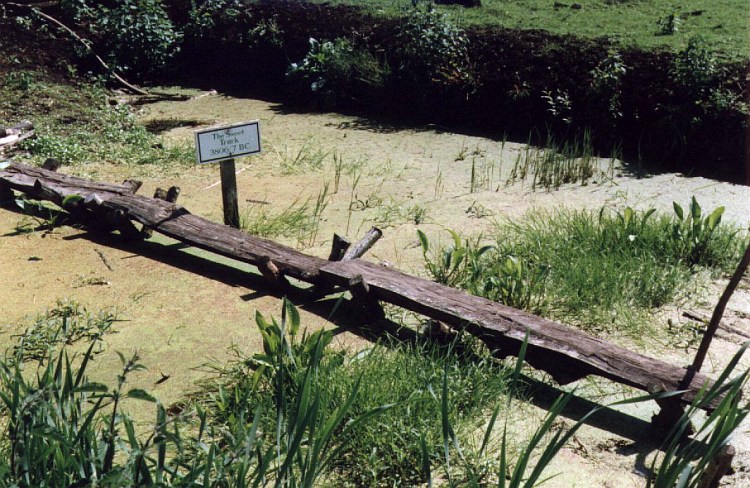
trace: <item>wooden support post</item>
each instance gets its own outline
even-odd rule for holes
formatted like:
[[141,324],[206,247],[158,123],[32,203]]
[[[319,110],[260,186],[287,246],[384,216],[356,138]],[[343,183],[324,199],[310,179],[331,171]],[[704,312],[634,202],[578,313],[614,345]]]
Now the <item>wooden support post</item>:
[[15,201],[15,195],[13,191],[6,184],[0,183],[0,204],[4,204]]
[[731,473],[731,464],[736,453],[735,448],[731,445],[727,445],[723,447],[709,463],[701,477],[697,488],[718,488],[721,480],[725,475]]
[[[652,416],[651,421],[656,430],[662,433],[670,432],[673,427],[679,422],[684,412],[680,396],[675,396],[656,400],[657,405],[660,407],[660,411]],[[659,383],[654,382],[647,385],[648,392],[651,394],[663,393],[667,391],[664,385]],[[694,430],[691,424],[685,431],[683,435],[688,436],[692,434]]]
[[263,256],[258,265],[259,270],[265,279],[278,291],[283,291],[287,289],[291,286],[289,282],[270,257],[266,256]]
[[127,216],[124,211],[118,209],[110,215],[114,226],[117,229],[124,240],[129,242],[141,240],[144,238],[143,233],[138,231],[137,229]]
[[697,352],[693,362],[692,367],[695,372],[699,372],[702,366],[713,338],[718,328],[724,313],[727,304],[742,278],[750,263],[750,244],[749,244],[734,273],[718,301]]
[[385,313],[378,301],[370,292],[369,286],[361,275],[356,275],[349,280],[348,287],[352,295],[355,305],[360,308],[366,317],[371,320],[381,320],[385,318]]
[[235,163],[234,159],[229,159],[221,162],[220,167],[224,221],[225,224],[235,228],[240,228],[238,202],[238,197],[235,167]]
[[167,191],[165,200],[170,203],[176,203],[181,191],[179,187],[175,186],[171,186]]
[[331,251],[328,258],[329,261],[340,261],[343,257],[349,248],[351,244],[347,239],[335,233],[334,232],[332,244]]
[[424,326],[423,335],[436,342],[439,344],[449,344],[455,341],[456,337],[458,336],[458,332],[442,322],[432,319],[428,319]]
[[53,158],[50,158],[46,159],[42,166],[43,169],[51,171],[57,171],[61,165],[61,162],[58,160]]
[[341,261],[349,261],[360,257],[366,253],[382,236],[382,231],[376,227],[372,227],[365,235],[363,238],[347,250]]
[[124,181],[123,180],[123,185],[130,187],[132,193],[135,194],[141,187],[143,183],[142,181],[133,179],[128,179]]

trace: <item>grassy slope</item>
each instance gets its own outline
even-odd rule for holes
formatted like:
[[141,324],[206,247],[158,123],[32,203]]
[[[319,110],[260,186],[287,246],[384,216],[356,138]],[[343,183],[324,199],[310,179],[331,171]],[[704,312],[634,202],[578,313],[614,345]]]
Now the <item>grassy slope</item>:
[[[678,2],[663,0],[596,0],[578,1],[584,8],[554,7],[555,3],[570,5],[576,2],[568,0],[557,2],[550,0],[482,0],[482,8],[466,9],[459,7],[442,7],[460,20],[465,27],[501,26],[507,28],[534,29],[544,29],[556,34],[572,34],[588,38],[607,37],[616,39],[624,44],[647,48],[662,47],[674,50],[683,48],[691,36],[700,35],[722,56],[731,60],[746,59],[750,54],[750,26],[747,21],[749,9],[747,2],[740,0],[685,0]],[[411,5],[411,0],[333,0],[334,4],[338,3],[364,5],[386,15],[396,15],[403,9]],[[658,35],[659,27],[657,21],[673,13],[680,17],[676,32],[671,35]]]

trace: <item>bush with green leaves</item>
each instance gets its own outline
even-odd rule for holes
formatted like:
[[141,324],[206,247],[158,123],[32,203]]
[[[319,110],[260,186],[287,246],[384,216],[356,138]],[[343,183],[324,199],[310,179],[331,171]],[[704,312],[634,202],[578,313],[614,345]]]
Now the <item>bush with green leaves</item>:
[[382,88],[389,70],[375,58],[368,50],[354,46],[350,41],[344,38],[338,38],[333,41],[319,41],[310,37],[309,42],[309,51],[301,61],[290,65],[286,74],[291,94],[300,99],[311,99],[325,107],[332,107],[346,100],[363,96],[372,96],[372,92]]
[[399,83],[404,83],[410,88],[424,91],[432,87],[444,88],[449,87],[458,87],[466,90],[472,86],[474,78],[468,52],[469,40],[463,31],[459,28],[444,14],[437,11],[431,4],[425,7],[415,7],[405,18],[394,43],[393,59],[394,73]]
[[236,29],[232,27],[236,24],[242,13],[242,5],[240,0],[192,0],[189,12],[189,21],[185,27],[185,38],[193,42],[205,42],[209,40],[226,41],[233,40],[241,42],[241,38],[236,38]]
[[693,36],[688,41],[686,47],[675,55],[671,71],[674,81],[682,91],[700,100],[709,94],[716,86],[718,71],[718,64],[715,56],[704,39],[699,36]]
[[76,23],[84,25],[88,28],[88,35],[95,39],[94,49],[109,63],[111,68],[141,79],[152,78],[161,74],[168,66],[179,47],[180,35],[174,27],[165,10],[161,0],[109,0],[102,2],[92,2],[88,0],[63,0],[61,6]]
[[596,67],[591,71],[592,79],[592,88],[595,95],[601,100],[606,101],[608,113],[613,120],[621,119],[623,115],[620,99],[622,89],[623,79],[627,73],[628,69],[623,60],[621,53],[614,49],[610,49],[606,57],[600,61]]

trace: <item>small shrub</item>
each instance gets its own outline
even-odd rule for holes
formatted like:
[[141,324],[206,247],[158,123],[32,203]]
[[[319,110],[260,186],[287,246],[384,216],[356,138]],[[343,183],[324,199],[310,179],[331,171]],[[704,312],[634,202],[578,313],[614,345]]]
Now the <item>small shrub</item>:
[[414,8],[406,18],[396,38],[394,55],[395,73],[400,83],[404,83],[413,90],[423,92],[432,86],[441,87],[458,87],[464,89],[471,87],[474,79],[468,53],[469,40],[463,31],[454,25],[447,17],[429,5],[425,8]]
[[188,14],[189,19],[184,32],[185,38],[193,42],[202,42],[210,40],[225,41],[243,41],[233,27],[242,14],[242,8],[241,0],[191,0],[191,7]]
[[680,21],[680,18],[675,13],[671,13],[667,15],[658,19],[656,23],[658,28],[657,34],[662,36],[671,35],[677,32]]
[[258,47],[270,47],[279,50],[283,47],[283,32],[278,25],[275,17],[270,19],[262,19],[253,27],[247,33],[248,43],[251,48]]
[[159,75],[167,66],[177,51],[180,37],[167,15],[161,0],[110,0],[103,2],[89,3],[89,0],[63,0],[62,4],[63,12],[67,12],[76,23],[88,26],[89,31],[88,35],[96,39],[95,50],[103,55],[113,69],[143,79]]
[[618,51],[610,49],[606,58],[601,61],[594,70],[591,71],[592,79],[592,87],[595,94],[601,99],[607,101],[607,110],[610,116],[613,120],[617,120],[623,116],[620,100],[623,78],[627,73],[628,68],[624,63],[621,55]]
[[5,75],[3,84],[5,88],[19,90],[23,92],[28,92],[38,85],[35,74],[32,72],[20,70],[18,71],[11,71]]
[[22,145],[22,148],[29,151],[32,155],[44,158],[53,158],[59,161],[64,165],[68,165],[80,162],[86,159],[88,155],[86,149],[78,142],[77,138],[69,136],[47,135],[41,135],[25,140]]
[[675,55],[671,72],[676,84],[685,92],[700,100],[710,93],[715,87],[718,73],[717,60],[704,39],[699,36],[694,36],[689,39],[686,47]]
[[326,107],[333,107],[345,100],[354,98],[366,91],[358,87],[362,86],[369,90],[376,90],[383,85],[387,71],[369,51],[354,47],[350,41],[344,38],[321,42],[311,37],[309,43],[310,49],[301,62],[291,64],[286,74],[292,95],[300,99],[312,99]]

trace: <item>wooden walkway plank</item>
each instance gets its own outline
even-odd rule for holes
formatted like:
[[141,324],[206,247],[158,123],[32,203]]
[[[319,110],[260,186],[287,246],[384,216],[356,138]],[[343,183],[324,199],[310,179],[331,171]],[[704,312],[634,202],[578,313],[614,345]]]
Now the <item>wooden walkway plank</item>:
[[357,259],[334,262],[307,255],[285,246],[191,214],[183,207],[163,200],[135,195],[133,185],[117,185],[95,182],[14,163],[0,171],[0,187],[10,188],[26,193],[32,197],[51,200],[60,204],[67,195],[80,195],[88,201],[95,201],[95,208],[104,216],[114,214],[122,216],[190,245],[260,267],[273,265],[279,279],[288,276],[328,289],[337,286],[347,289],[354,283],[362,283],[358,290],[360,298],[376,306],[376,300],[388,302],[458,328],[463,328],[482,340],[501,355],[516,355],[528,332],[529,344],[526,360],[533,366],[549,373],[562,384],[593,374],[646,391],[661,391],[688,390],[681,399],[689,403],[709,378],[701,374],[690,374],[689,370],[629,350],[570,327],[417,277]]
[[[333,262],[325,265],[320,272],[330,285],[344,286],[356,276],[361,276],[377,299],[399,306],[468,331],[485,342],[492,348],[500,348],[501,355],[516,355],[528,331],[528,348],[526,359],[533,366],[548,372],[560,383],[564,384],[590,374],[598,375],[646,391],[657,382],[667,391],[683,389],[682,384],[689,370],[629,350],[571,327],[476,296],[389,268],[358,260],[345,262]],[[683,398],[686,402],[694,399],[697,392],[709,378],[698,373],[692,379]]]

